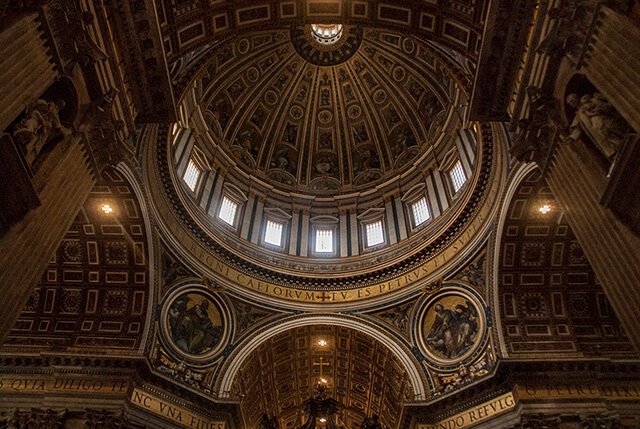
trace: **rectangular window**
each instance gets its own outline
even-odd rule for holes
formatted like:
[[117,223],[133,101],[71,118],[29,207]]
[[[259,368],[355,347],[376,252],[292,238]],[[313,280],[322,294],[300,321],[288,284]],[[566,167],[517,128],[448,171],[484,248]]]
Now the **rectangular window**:
[[429,209],[427,204],[426,197],[423,197],[411,205],[412,215],[413,213],[414,224],[416,227],[422,224],[430,219]]
[[315,253],[333,253],[333,229],[317,229],[315,236]]
[[283,224],[281,223],[270,220],[267,220],[264,241],[269,244],[276,246],[281,246],[282,240]]
[[235,217],[238,206],[238,204],[228,198],[229,197],[224,196],[222,202],[218,216],[222,220],[233,227],[235,223]]
[[195,192],[196,187],[199,179],[202,173],[201,169],[197,166],[193,159],[190,159],[188,163],[187,168],[183,176],[183,180],[191,190]]
[[366,231],[366,237],[367,247],[372,247],[384,243],[384,236],[383,232],[382,221],[378,219],[378,221],[367,223],[365,227]]
[[467,180],[466,175],[463,168],[460,160],[458,160],[454,166],[449,172],[454,191],[454,193],[458,192],[462,187]]

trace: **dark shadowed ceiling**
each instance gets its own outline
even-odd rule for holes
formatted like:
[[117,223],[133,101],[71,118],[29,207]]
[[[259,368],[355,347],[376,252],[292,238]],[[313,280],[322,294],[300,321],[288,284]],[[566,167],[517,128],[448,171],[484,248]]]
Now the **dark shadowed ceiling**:
[[[510,353],[515,355],[547,353],[595,356],[633,353],[633,347],[625,335],[582,249],[549,188],[538,170],[533,170],[520,184],[512,200],[505,223],[501,246],[500,281],[500,314],[503,332]],[[538,209],[546,204],[550,209],[549,213],[543,215]]]
[[[149,255],[147,243],[147,233],[141,208],[133,188],[119,171],[108,169],[103,174],[103,179],[95,186],[49,262],[40,282],[33,292],[4,345],[5,349],[23,350],[76,350],[86,353],[136,353],[142,345],[149,300]],[[114,210],[106,215],[101,209],[106,203]]]
[[280,28],[294,24],[329,23],[364,24],[382,28],[393,28],[406,33],[412,32],[427,40],[431,40],[458,52],[471,59],[477,59],[489,1],[481,0],[426,0],[422,1],[382,0],[247,0],[242,2],[231,0],[200,1],[182,0],[156,1],[156,5],[167,54],[170,62],[192,51],[248,29]]

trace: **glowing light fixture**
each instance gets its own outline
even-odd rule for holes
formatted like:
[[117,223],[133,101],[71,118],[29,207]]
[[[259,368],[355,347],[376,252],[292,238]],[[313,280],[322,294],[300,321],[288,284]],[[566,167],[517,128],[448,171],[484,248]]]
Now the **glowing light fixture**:
[[101,208],[104,214],[110,214],[113,212],[113,208],[108,204],[103,204]]
[[327,345],[328,344],[326,340],[322,339],[321,338],[318,342],[318,346],[319,345],[323,347]]
[[323,417],[318,420],[322,423],[326,423],[326,418]]
[[539,208],[539,212],[543,214],[547,214],[548,213],[551,211],[551,207],[547,204],[545,204]]

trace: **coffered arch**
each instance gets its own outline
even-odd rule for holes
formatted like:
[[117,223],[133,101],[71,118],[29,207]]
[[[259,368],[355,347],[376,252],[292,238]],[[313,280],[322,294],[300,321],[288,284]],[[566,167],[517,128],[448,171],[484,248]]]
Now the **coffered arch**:
[[531,357],[545,355],[550,352],[567,357],[591,357],[603,354],[620,358],[633,355],[634,351],[580,245],[539,169],[532,164],[517,169],[505,198],[496,237],[493,265],[493,301],[498,336],[501,340],[501,352],[506,357]]
[[261,346],[273,338],[289,330],[319,325],[325,325],[331,329],[344,328],[358,331],[379,345],[392,354],[395,360],[405,373],[413,400],[424,400],[427,396],[425,386],[425,377],[416,360],[406,346],[397,339],[382,331],[372,323],[352,316],[327,314],[310,314],[308,315],[294,316],[277,322],[247,337],[243,341],[236,345],[221,369],[221,375],[215,389],[221,398],[229,397],[238,388],[237,384],[240,371],[252,354]]
[[154,313],[152,307],[155,279],[153,241],[149,232],[151,227],[142,192],[132,171],[125,165],[105,170],[54,253],[39,283],[28,300],[3,346],[3,351],[14,352],[68,351],[91,355],[99,346],[102,353],[117,355],[134,355],[143,353]]

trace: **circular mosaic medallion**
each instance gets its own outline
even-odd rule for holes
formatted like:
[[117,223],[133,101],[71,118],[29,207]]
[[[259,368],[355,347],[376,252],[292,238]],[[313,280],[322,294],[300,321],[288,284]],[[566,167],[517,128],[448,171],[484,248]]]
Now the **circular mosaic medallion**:
[[245,54],[249,51],[250,45],[250,44],[249,40],[245,39],[243,39],[239,41],[237,46],[238,48],[238,52],[241,54]]
[[395,81],[399,82],[403,81],[406,75],[406,71],[403,67],[399,66],[398,66],[394,68],[392,72],[392,76]]
[[65,262],[74,263],[80,263],[83,255],[82,248],[80,241],[76,240],[68,240],[63,242],[62,246],[62,252]]
[[221,352],[229,339],[231,320],[228,309],[222,299],[202,286],[198,285],[189,285],[176,289],[165,298],[160,315],[162,339],[170,353],[195,364],[207,364]]
[[457,365],[476,352],[486,336],[487,325],[484,307],[479,297],[468,288],[451,285],[444,285],[442,290],[430,296],[424,303],[418,313],[417,320],[418,343],[422,351],[432,363],[442,366]]
[[289,113],[292,119],[296,120],[300,120],[303,116],[304,112],[301,106],[293,105],[290,109]]
[[377,104],[381,104],[385,102],[387,98],[387,96],[386,92],[382,89],[378,89],[374,94],[373,98],[374,100]]
[[348,115],[350,119],[356,119],[360,116],[362,112],[360,107],[356,105],[353,105],[348,108]]
[[322,110],[318,115],[318,121],[323,124],[328,124],[332,122],[333,116],[331,112],[327,110]]
[[402,43],[402,47],[405,52],[409,54],[412,54],[415,48],[415,44],[412,39],[405,38]]
[[247,79],[251,82],[256,82],[260,76],[260,74],[257,68],[255,67],[251,67],[246,71]]
[[278,100],[278,96],[276,92],[272,90],[267,90],[265,93],[264,98],[266,103],[270,105],[274,105],[276,104]]

